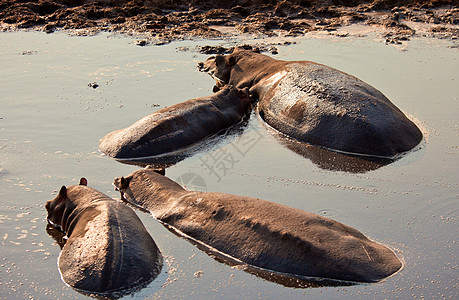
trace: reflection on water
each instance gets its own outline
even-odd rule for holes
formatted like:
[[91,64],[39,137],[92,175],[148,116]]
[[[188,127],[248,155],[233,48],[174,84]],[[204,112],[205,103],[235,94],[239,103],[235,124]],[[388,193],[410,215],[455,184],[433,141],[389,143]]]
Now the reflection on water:
[[280,143],[284,146],[303,157],[308,159],[322,169],[333,171],[341,171],[353,173],[363,173],[377,169],[396,161],[392,159],[379,158],[364,156],[360,156],[348,154],[343,154],[336,152],[291,139],[268,126],[265,126],[276,139]]
[[66,242],[65,235],[65,233],[64,233],[50,224],[47,224],[46,227],[46,231],[50,237],[52,237],[60,247],[62,249],[64,246]]
[[163,168],[167,168],[172,166],[192,155],[193,154],[185,154],[183,155],[176,155],[156,157],[135,158],[127,159],[114,159],[118,162],[128,165],[132,165],[142,167],[151,166],[158,169]]
[[121,298],[129,296],[131,296],[136,293],[148,286],[150,282],[144,282],[137,286],[122,291],[118,291],[107,293],[102,294],[94,293],[90,293],[86,291],[73,288],[76,291],[82,294],[83,295],[93,298],[103,300],[112,300]]
[[92,293],[74,288],[73,289],[83,295],[93,298],[103,300],[112,300],[121,298],[126,296],[131,296],[136,293],[148,286],[151,282],[144,282],[139,285],[132,288],[129,288],[124,290],[101,294],[96,293]]

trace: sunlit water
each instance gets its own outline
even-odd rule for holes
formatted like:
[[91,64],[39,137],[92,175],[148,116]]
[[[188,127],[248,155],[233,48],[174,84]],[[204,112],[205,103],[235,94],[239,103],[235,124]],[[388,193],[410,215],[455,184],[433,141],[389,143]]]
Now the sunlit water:
[[[394,103],[418,123],[426,137],[422,148],[389,165],[362,167],[360,161],[344,160],[339,156],[308,147],[300,156],[271,131],[253,114],[241,133],[232,135],[225,140],[167,169],[166,175],[191,189],[222,192],[257,197],[327,216],[358,229],[369,237],[392,247],[406,264],[401,272],[381,283],[346,287],[326,287],[303,289],[288,288],[217,261],[184,239],[178,237],[143,212],[137,212],[165,257],[165,265],[159,277],[146,288],[135,294],[135,298],[233,299],[238,298],[324,298],[331,299],[354,298],[457,298],[458,258],[459,142],[459,84],[458,49],[449,48],[449,42],[429,39],[413,39],[403,49],[390,46],[371,38],[323,38],[313,37],[279,49],[278,59],[295,60],[310,60],[331,66],[356,76],[380,90]],[[213,83],[209,76],[198,72],[195,65],[207,57],[194,51],[176,51],[180,47],[223,43],[203,40],[172,43],[164,46],[138,47],[133,38],[102,35],[91,37],[73,37],[60,33],[49,35],[31,32],[0,33],[0,92],[1,98],[0,123],[0,298],[68,299],[86,297],[66,286],[60,279],[56,263],[60,248],[46,232],[44,203],[53,197],[62,185],[76,184],[81,176],[87,177],[90,186],[119,199],[112,187],[114,177],[129,174],[139,167],[119,163],[97,153],[98,140],[112,130],[123,128],[154,111],[188,99],[211,94]],[[95,89],[87,85],[94,82],[99,86]]]

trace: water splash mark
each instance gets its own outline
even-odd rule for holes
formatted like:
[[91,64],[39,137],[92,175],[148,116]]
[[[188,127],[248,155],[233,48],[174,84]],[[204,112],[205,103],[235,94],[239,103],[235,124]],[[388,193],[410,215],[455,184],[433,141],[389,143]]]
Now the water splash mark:
[[262,134],[252,125],[251,128],[255,135],[242,134],[226,147],[218,149],[200,158],[201,165],[208,169],[209,173],[217,178],[217,182],[221,181],[222,177],[226,176],[227,172],[233,168],[241,159],[245,157],[258,142],[262,138]]

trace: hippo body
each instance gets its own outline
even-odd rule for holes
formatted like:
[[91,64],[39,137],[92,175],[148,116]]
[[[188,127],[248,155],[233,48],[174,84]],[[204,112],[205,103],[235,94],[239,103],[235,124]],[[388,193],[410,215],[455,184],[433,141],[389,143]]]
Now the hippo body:
[[207,138],[220,132],[241,121],[249,110],[250,104],[247,91],[239,90],[232,87],[228,87],[210,96],[193,99],[160,110],[141,119],[129,127],[109,133],[99,143],[99,151],[118,160],[150,157],[173,153],[191,146]]
[[119,190],[125,200],[151,212],[154,217],[202,243],[246,264],[276,272],[285,273],[302,277],[315,277],[354,282],[377,282],[395,273],[403,266],[392,250],[367,238],[357,230],[327,218],[315,214],[256,198],[217,193],[187,191],[173,181],[151,169],[143,169],[134,172],[128,176],[115,179],[115,187]]
[[83,177],[79,185],[71,186],[67,189],[64,185],[57,196],[46,204],[49,223],[59,228],[66,233],[67,239],[60,254],[58,264],[61,275],[64,282],[79,291],[91,294],[104,295],[129,293],[149,283],[160,273],[162,266],[162,256],[157,246],[134,211],[124,203],[112,199],[96,190],[86,186],[86,181]]
[[284,134],[299,141],[341,152],[369,156],[392,158],[415,147],[422,140],[422,134],[415,124],[411,121],[379,91],[355,77],[327,66],[308,61],[280,61],[253,51],[236,48],[233,53],[225,56],[218,55],[199,65],[200,70],[208,72],[217,80],[217,88],[230,84],[239,88],[248,87],[253,98],[258,99],[258,113],[267,124]]

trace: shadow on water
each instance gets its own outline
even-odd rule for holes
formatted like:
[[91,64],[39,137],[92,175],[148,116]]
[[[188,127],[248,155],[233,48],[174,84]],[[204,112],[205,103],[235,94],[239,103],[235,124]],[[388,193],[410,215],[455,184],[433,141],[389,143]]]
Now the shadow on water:
[[320,168],[323,169],[333,171],[340,171],[352,173],[363,173],[375,170],[392,163],[397,159],[352,155],[354,154],[345,154],[329,150],[305,143],[298,141],[292,139],[267,126],[265,126],[278,142],[290,150],[303,157],[308,159]]
[[177,236],[185,239],[217,261],[225,264],[235,269],[241,270],[265,280],[284,286],[284,287],[301,289],[310,288],[330,287],[349,286],[359,284],[354,282],[345,281],[314,277],[308,277],[291,274],[281,273],[246,264],[211,247],[187,235],[171,226],[158,220],[164,227]]

